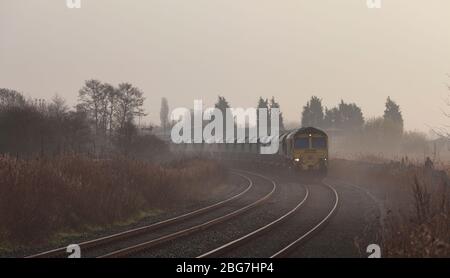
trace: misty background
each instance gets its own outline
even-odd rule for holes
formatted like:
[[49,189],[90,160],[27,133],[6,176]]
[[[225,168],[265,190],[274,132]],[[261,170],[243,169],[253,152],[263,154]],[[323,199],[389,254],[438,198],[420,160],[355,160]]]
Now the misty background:
[[383,114],[385,100],[388,95],[400,104],[407,129],[415,129],[427,132],[430,126],[441,126],[447,121],[442,111],[445,107],[447,74],[450,70],[450,33],[445,30],[450,24],[450,2],[443,0],[424,1],[416,0],[382,1],[382,9],[368,9],[365,0],[330,1],[270,1],[260,0],[233,1],[199,0],[192,1],[116,0],[98,0],[82,1],[82,9],[68,9],[64,0],[0,0],[0,83],[2,87],[15,89],[30,97],[48,99],[57,94],[66,99],[69,105],[75,105],[81,84],[92,77],[115,84],[127,81],[140,88],[146,96],[144,107],[148,114],[147,121],[158,123],[161,97],[167,97],[171,107],[192,107],[194,99],[203,99],[206,106],[213,106],[218,94],[226,96],[231,105],[237,107],[254,107],[259,96],[268,97],[275,96],[280,104],[286,122],[300,122],[302,107],[313,94],[322,98],[325,106],[333,106],[342,99],[359,104],[366,119]]
[[[110,229],[114,223],[132,223],[165,211],[185,210],[191,202],[206,202],[223,189],[229,174],[226,159],[231,158],[232,168],[271,169],[279,178],[291,167],[289,176],[296,177],[291,158],[280,155],[262,157],[254,155],[262,144],[171,144],[168,135],[175,122],[169,118],[170,110],[179,107],[193,108],[194,100],[202,99],[206,107],[215,107],[223,112],[230,107],[280,108],[282,113],[279,117],[281,130],[309,126],[321,128],[328,134],[327,151],[328,177],[361,185],[380,199],[386,212],[379,215],[390,215],[384,200],[390,199],[396,206],[406,208],[412,196],[416,214],[403,214],[398,223],[409,226],[389,225],[391,230],[380,231],[389,255],[427,256],[449,254],[449,197],[436,190],[449,184],[450,164],[450,33],[450,2],[446,0],[382,0],[382,9],[369,9],[365,0],[285,0],[281,1],[249,0],[82,0],[82,9],[68,9],[65,0],[0,0],[0,224],[0,254],[36,244],[55,242],[64,234],[71,243],[71,235],[98,233],[100,229]],[[358,206],[363,203],[347,190]],[[431,138],[430,128],[438,132]],[[203,119],[203,126],[211,122]]]

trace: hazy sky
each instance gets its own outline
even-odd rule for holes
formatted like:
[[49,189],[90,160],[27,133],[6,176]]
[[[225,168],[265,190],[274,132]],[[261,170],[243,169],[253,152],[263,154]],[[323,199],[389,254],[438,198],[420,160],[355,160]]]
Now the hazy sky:
[[167,96],[171,107],[193,106],[193,99],[203,99],[208,106],[212,105],[219,94],[224,95],[233,106],[246,107],[256,105],[258,96],[277,97],[287,120],[299,120],[302,107],[312,93],[322,98],[325,105],[333,106],[341,99],[359,104],[367,118],[383,114],[385,97],[390,96],[401,105],[407,128],[427,131],[429,127],[446,123],[441,111],[447,92],[445,82],[450,83],[450,11],[450,0],[382,0],[382,9],[367,9],[366,0],[141,0],[82,0],[82,9],[68,9],[64,0],[0,0],[0,87],[14,88],[34,98],[50,98],[56,93],[64,97],[72,105],[76,102],[79,89],[86,79],[95,78],[115,84],[125,81],[131,82],[145,92],[147,109],[153,122],[159,122],[160,97]]

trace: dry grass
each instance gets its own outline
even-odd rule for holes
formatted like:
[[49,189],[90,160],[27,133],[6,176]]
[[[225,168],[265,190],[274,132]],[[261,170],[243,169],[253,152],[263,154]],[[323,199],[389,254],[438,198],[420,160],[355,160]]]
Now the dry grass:
[[407,165],[397,162],[379,164],[376,158],[377,163],[343,160],[332,161],[329,176],[354,183],[364,187],[375,195],[384,208],[382,223],[376,237],[381,239],[382,251],[384,257],[450,257],[450,185],[448,176],[445,171],[429,170],[423,168],[423,163],[411,163]]
[[403,160],[405,164],[410,165],[418,165],[422,163],[424,158],[423,154],[421,155],[416,154],[404,155],[394,153],[390,152],[347,152],[341,151],[343,152],[332,152],[330,156],[339,159],[346,159],[355,161],[366,162],[377,164],[383,164],[390,163],[393,161],[399,161],[399,162]]
[[384,255],[388,257],[450,257],[450,201],[448,193],[449,185],[442,181],[436,181],[431,172],[423,174],[423,172],[415,175],[413,180],[410,184],[410,193],[413,197],[412,206],[412,212],[404,214],[391,214],[386,220],[382,232]]
[[213,162],[199,159],[184,161],[171,165],[162,166],[120,158],[109,160],[95,160],[79,155],[67,155],[54,158],[46,158],[31,160],[19,160],[9,157],[0,157],[0,228],[0,242],[8,242],[12,244],[37,244],[45,242],[52,236],[59,232],[70,231],[79,231],[90,226],[105,226],[128,219],[146,210],[159,209],[181,204],[185,201],[200,197],[212,190],[211,185],[224,178],[224,174],[220,166]]

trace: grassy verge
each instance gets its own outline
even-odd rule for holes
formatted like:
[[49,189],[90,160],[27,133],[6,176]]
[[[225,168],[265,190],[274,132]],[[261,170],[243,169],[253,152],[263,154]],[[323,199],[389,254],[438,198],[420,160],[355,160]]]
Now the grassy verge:
[[114,225],[127,225],[159,211],[181,206],[196,199],[205,199],[215,186],[221,183],[225,176],[221,166],[211,161],[200,159],[192,159],[180,161],[165,166],[121,158],[106,160],[95,160],[81,155],[67,155],[58,157],[29,160],[19,160],[8,157],[0,157],[0,230],[0,240],[5,251],[13,246],[45,244],[65,237]]
[[375,195],[384,207],[384,217],[377,236],[381,241],[383,256],[388,257],[450,257],[450,183],[446,172],[429,169],[416,165],[404,165],[396,162],[377,164],[359,162],[347,160],[339,160],[331,162],[329,176],[363,186]]
[[383,248],[385,256],[392,257],[450,257],[450,201],[448,193],[449,188],[449,184],[434,182],[433,177],[416,173],[414,176],[413,181],[409,183],[409,192],[413,198],[409,212],[393,213],[388,215],[382,231],[383,239]]

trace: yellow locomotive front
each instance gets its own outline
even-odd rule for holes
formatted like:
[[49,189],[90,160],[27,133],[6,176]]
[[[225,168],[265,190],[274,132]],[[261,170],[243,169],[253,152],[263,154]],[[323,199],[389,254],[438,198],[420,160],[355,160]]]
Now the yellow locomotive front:
[[295,167],[302,170],[313,170],[326,171],[328,163],[328,137],[324,131],[311,127],[302,128],[285,135],[282,142],[284,155],[292,164]]

